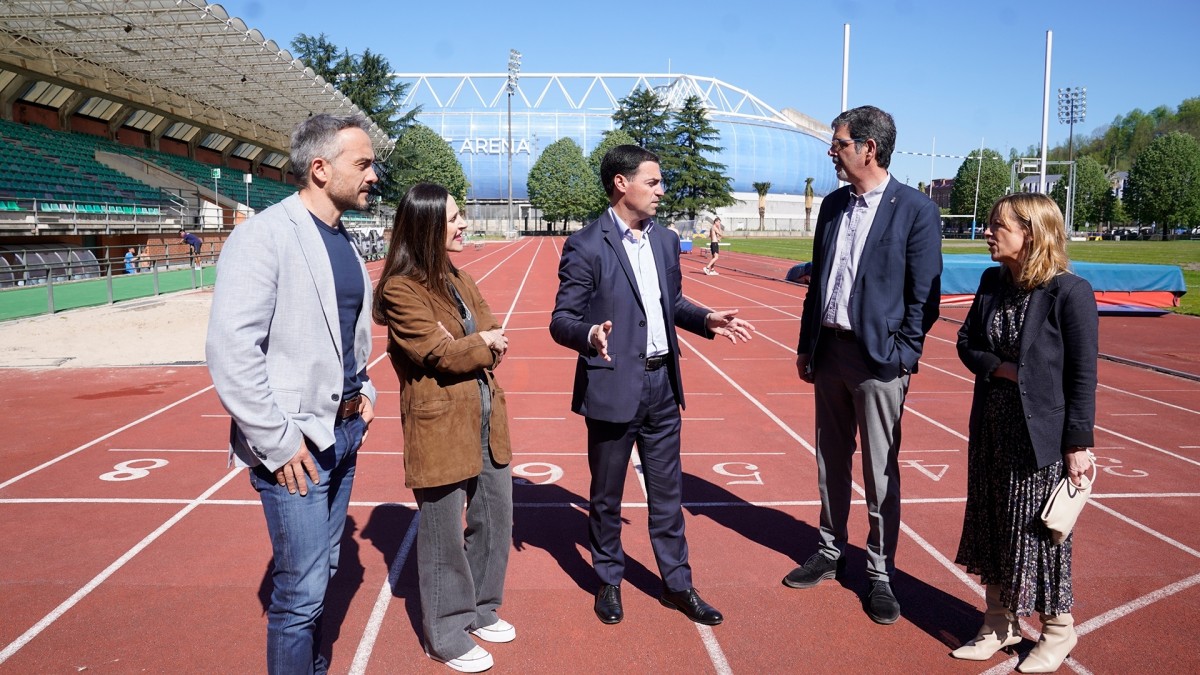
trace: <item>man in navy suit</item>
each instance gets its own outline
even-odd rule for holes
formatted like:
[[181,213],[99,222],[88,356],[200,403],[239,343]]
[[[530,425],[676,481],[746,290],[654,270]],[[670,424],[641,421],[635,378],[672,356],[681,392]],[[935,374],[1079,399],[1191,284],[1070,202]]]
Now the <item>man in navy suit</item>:
[[682,295],[678,235],[653,221],[663,189],[658,156],[636,145],[621,145],[606,153],[601,166],[601,180],[611,202],[608,211],[565,241],[560,263],[560,284],[549,329],[555,341],[579,353],[571,409],[586,418],[590,472],[589,543],[594,567],[601,583],[593,609],[604,624],[616,624],[624,618],[619,588],[624,573],[624,555],[620,539],[622,493],[633,444],[637,443],[646,485],[651,543],[665,590],[660,601],[702,624],[717,625],[723,620],[721,613],[700,598],[693,587],[681,506],[680,409],[684,404],[676,326],[709,339],[720,334],[735,342],[749,339],[754,326],[735,317],[737,310],[714,311],[689,303]]
[[901,416],[911,374],[916,372],[925,336],[939,314],[941,261],[939,209],[921,193],[896,181],[887,171],[896,136],[893,117],[878,108],[866,106],[844,111],[832,122],[833,136],[829,152],[840,179],[850,183],[822,200],[815,233],[811,280],[804,301],[797,355],[799,378],[814,385],[816,416],[816,455],[821,506],[819,550],[784,578],[786,586],[805,589],[837,575],[844,566],[856,432],[862,447],[863,484],[869,520],[867,548],[869,588],[864,604],[868,614],[876,623],[892,624],[900,617],[900,607],[890,586],[900,522],[900,480],[897,457],[901,441]]

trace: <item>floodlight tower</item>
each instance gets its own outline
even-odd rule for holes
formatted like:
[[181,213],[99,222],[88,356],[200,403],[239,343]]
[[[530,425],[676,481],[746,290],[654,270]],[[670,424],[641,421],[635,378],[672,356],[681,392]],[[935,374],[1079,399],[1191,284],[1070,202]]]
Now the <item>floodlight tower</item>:
[[508,75],[506,84],[507,100],[507,122],[508,132],[507,155],[508,190],[508,227],[507,232],[515,232],[515,224],[513,214],[513,199],[512,176],[513,151],[512,128],[512,97],[516,93],[522,54],[514,49],[510,49],[508,64]]
[[1073,215],[1075,200],[1075,164],[1073,154],[1073,125],[1077,122],[1082,123],[1086,116],[1086,87],[1069,87],[1058,89],[1058,118],[1060,123],[1069,124],[1069,170],[1066,205],[1065,224],[1068,232],[1073,232]]

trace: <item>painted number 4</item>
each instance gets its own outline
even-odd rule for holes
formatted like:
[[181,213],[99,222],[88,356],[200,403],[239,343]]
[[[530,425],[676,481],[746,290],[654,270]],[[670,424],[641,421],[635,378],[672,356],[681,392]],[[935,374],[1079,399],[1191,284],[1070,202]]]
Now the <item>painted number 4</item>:
[[102,480],[113,482],[129,481],[144,478],[150,475],[150,470],[161,468],[168,464],[168,460],[158,459],[138,459],[122,462],[114,465],[114,471],[102,474],[98,477]]

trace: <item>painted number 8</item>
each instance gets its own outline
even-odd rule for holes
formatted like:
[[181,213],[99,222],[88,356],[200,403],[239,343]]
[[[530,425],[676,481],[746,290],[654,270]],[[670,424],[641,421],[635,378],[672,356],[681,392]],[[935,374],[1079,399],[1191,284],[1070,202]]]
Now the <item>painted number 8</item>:
[[148,477],[151,470],[166,466],[169,461],[161,459],[138,459],[122,462],[114,465],[114,471],[103,474],[98,477],[102,480],[113,482],[129,481]]

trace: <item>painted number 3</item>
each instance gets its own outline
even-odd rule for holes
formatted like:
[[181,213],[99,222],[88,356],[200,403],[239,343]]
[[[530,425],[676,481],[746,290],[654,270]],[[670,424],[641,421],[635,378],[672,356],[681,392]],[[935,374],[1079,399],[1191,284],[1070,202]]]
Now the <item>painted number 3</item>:
[[144,478],[150,475],[150,470],[164,467],[168,464],[168,460],[158,459],[138,459],[122,462],[114,465],[114,471],[102,474],[98,477],[102,480],[112,482],[129,481]]

